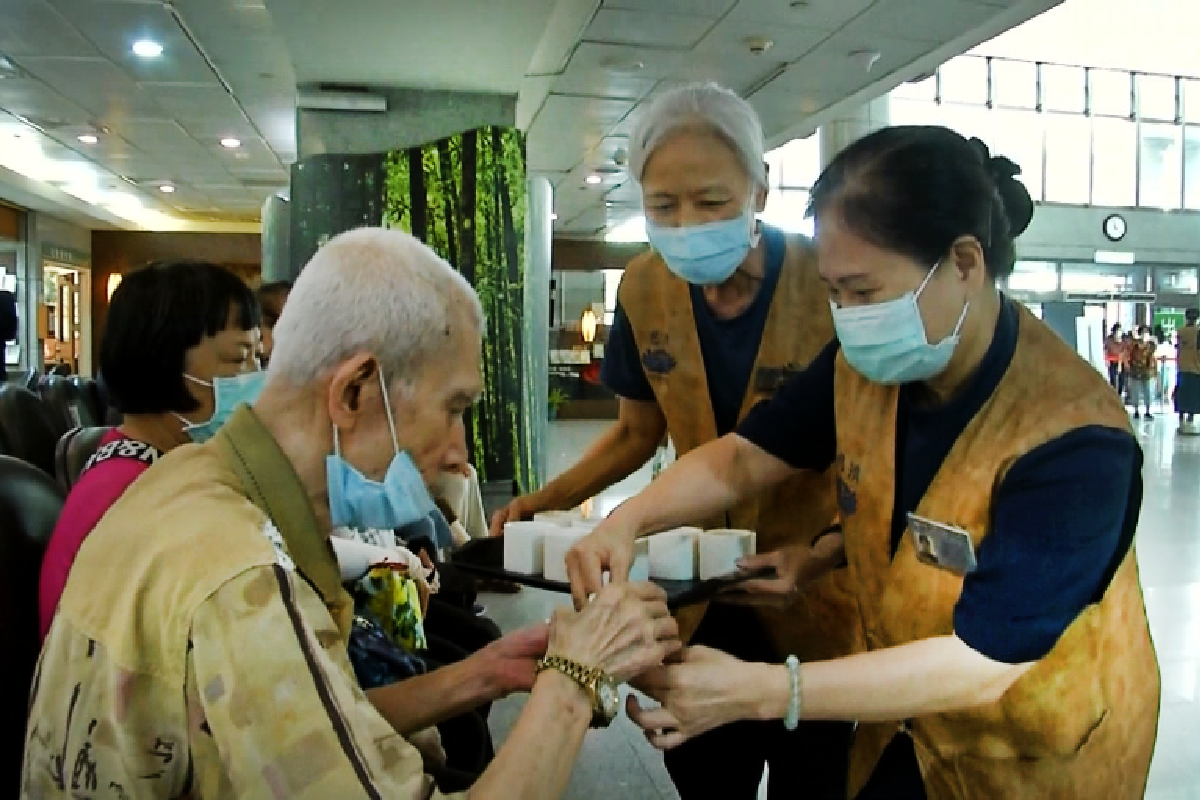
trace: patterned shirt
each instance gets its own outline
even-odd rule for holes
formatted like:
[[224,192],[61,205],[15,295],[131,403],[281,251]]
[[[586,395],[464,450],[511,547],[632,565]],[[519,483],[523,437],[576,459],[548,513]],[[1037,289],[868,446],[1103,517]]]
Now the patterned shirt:
[[22,798],[428,798],[441,796],[423,771],[421,755],[377,713],[354,680],[344,646],[350,617],[335,561],[292,468],[251,412],[243,407],[208,445],[177,447],[121,497],[81,547],[48,636],[33,687],[22,781]]

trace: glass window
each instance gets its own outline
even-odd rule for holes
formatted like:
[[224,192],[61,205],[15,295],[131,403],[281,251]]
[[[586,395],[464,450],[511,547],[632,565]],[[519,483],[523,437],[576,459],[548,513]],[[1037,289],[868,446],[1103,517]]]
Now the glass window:
[[1200,286],[1196,268],[1161,268],[1156,271],[1157,291],[1191,294],[1195,294]]
[[821,171],[821,158],[819,133],[815,133],[806,138],[792,140],[771,152],[777,156],[776,164],[769,161],[772,185],[793,188],[810,188],[815,182]]
[[1078,204],[1089,203],[1090,175],[1090,120],[1081,116],[1058,114],[1045,114],[1044,118],[1045,130],[1045,201]]
[[1173,122],[1177,120],[1176,91],[1176,83],[1173,77],[1157,75],[1137,75],[1138,113],[1140,119]]
[[988,64],[985,58],[973,56],[960,56],[949,61],[939,69],[941,98],[945,102],[957,102],[984,105],[988,100]]
[[1035,293],[1050,293],[1058,290],[1058,279],[1057,264],[1053,262],[1025,261],[1017,261],[1013,273],[1008,277],[1007,285],[1010,290]]
[[937,122],[953,130],[968,138],[976,136],[988,142],[987,135],[994,125],[993,112],[984,106],[967,105],[946,103],[942,105],[940,118]]
[[809,191],[790,189],[782,189],[768,194],[766,206],[760,217],[763,221],[790,233],[800,233],[812,237],[815,231],[813,219],[805,216],[809,198]]
[[1180,207],[1182,188],[1182,160],[1181,129],[1174,125],[1142,123],[1140,127],[1140,158],[1139,205],[1172,209]]
[[1035,108],[1037,101],[1037,66],[1034,62],[1012,61],[995,58],[992,62],[992,101],[995,106],[1015,108]]
[[942,117],[942,107],[933,101],[902,99],[893,97],[889,100],[889,120],[891,125],[924,125],[939,124]]
[[1006,156],[1021,167],[1020,178],[1035,201],[1043,200],[1043,132],[1042,115],[1032,111],[996,109],[988,112],[989,124],[980,136],[994,153]]
[[[18,317],[23,327],[24,305],[18,288],[19,256],[18,248],[24,245],[8,244],[0,241],[0,289],[13,292],[17,299]],[[22,326],[18,331],[18,339],[14,342],[2,343],[4,354],[4,362],[7,367],[15,369],[20,365],[21,344],[25,339],[25,331]]]
[[1136,124],[1130,121],[1111,118],[1095,118],[1093,122],[1092,193],[1092,203],[1098,205],[1121,206],[1133,206],[1137,204],[1137,133]]
[[937,99],[937,81],[936,73],[922,80],[905,82],[896,87],[890,95],[894,98],[931,101]]
[[1182,91],[1183,117],[1186,122],[1200,123],[1200,80],[1186,79],[1182,81]]
[[1090,111],[1096,115],[1127,117],[1131,116],[1131,73],[1093,68],[1089,72],[1090,80],[1089,93]]
[[1043,110],[1079,113],[1085,112],[1085,70],[1081,67],[1042,64],[1041,69],[1041,101]]
[[1184,207],[1191,210],[1200,210],[1200,128],[1189,126],[1184,129],[1183,144],[1183,165]]

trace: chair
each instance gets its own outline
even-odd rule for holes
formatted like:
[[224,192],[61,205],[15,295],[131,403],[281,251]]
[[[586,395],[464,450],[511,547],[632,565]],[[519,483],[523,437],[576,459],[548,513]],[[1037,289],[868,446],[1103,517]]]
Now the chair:
[[68,493],[77,481],[84,466],[98,448],[102,439],[112,428],[105,426],[98,427],[80,427],[70,430],[59,439],[56,449],[55,460],[55,472],[59,485]]
[[41,561],[64,502],[63,492],[54,481],[33,466],[11,457],[0,456],[0,609],[0,641],[5,642],[4,657],[0,659],[0,717],[0,785],[14,789],[19,786],[29,695],[40,648],[38,613],[38,585]]
[[[98,425],[103,424],[107,414],[107,405],[102,395],[99,384],[94,380],[80,376],[73,376],[67,380],[76,387],[87,413],[92,421],[91,425]],[[81,422],[85,427],[89,425],[85,422]]]
[[81,387],[82,379],[77,384],[74,378],[55,376],[48,376],[41,386],[40,394],[48,409],[57,434],[61,436],[75,427],[93,427],[102,423],[104,419],[95,414]]
[[23,377],[23,385],[31,391],[37,391],[38,385],[42,375],[35,369],[28,369]]
[[59,436],[56,431],[47,408],[37,396],[23,387],[11,383],[0,386],[0,435],[7,453],[40,469],[52,478],[55,473],[55,452]]

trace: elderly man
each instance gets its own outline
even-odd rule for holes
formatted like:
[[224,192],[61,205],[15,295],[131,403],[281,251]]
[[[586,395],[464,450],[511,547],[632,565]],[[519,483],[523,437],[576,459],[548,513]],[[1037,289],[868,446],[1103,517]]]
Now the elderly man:
[[252,410],[242,406],[211,441],[174,450],[132,486],[96,528],[78,555],[43,652],[28,724],[22,797],[37,798],[92,796],[156,798],[426,798],[438,794],[417,750],[403,738],[461,710],[519,689],[533,692],[506,744],[471,791],[472,797],[547,798],[560,795],[589,724],[615,714],[615,685],[658,663],[679,647],[661,592],[647,585],[605,588],[583,612],[559,611],[546,629],[516,633],[457,665],[381,689],[368,700],[354,681],[345,649],[352,614],[327,537],[334,526],[399,527],[433,508],[424,486],[440,469],[463,412],[480,392],[481,309],[475,294],[453,269],[417,241],[400,232],[365,229],[338,236],[318,252],[298,280],[280,320],[265,386]]

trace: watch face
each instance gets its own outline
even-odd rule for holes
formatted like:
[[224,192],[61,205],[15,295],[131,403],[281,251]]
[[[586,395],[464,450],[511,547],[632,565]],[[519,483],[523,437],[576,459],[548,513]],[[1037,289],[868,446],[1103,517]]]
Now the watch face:
[[1105,236],[1112,241],[1118,241],[1123,238],[1126,233],[1127,227],[1125,219],[1119,215],[1109,215],[1104,221],[1103,228]]
[[597,687],[596,694],[599,706],[603,714],[610,720],[616,716],[619,711],[620,702],[618,687],[614,680],[607,678],[600,681]]

